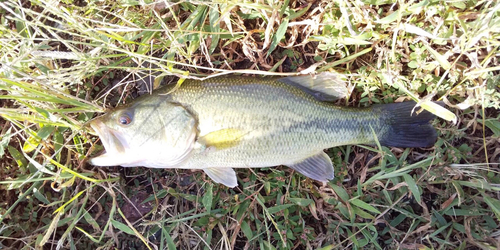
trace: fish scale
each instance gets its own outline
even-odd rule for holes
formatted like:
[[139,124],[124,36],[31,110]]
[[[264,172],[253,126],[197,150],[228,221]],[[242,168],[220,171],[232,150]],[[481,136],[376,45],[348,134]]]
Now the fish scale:
[[[204,81],[186,80],[180,87],[168,86],[157,91],[152,95],[142,96],[130,104],[118,108],[90,123],[103,141],[107,153],[92,160],[93,164],[103,166],[115,165],[194,169],[203,169],[214,181],[233,187],[238,184],[233,168],[253,168],[286,165],[315,180],[328,181],[334,177],[332,162],[322,150],[340,145],[355,144],[374,144],[375,138],[372,129],[382,145],[410,147],[431,146],[436,138],[435,129],[427,122],[435,117],[426,111],[412,117],[413,102],[379,105],[366,108],[357,108],[337,106],[321,98],[331,99],[337,94],[330,91],[339,87],[328,81],[334,79],[331,75],[323,74],[315,78],[306,76],[283,78],[227,77],[210,78]],[[124,116],[132,120],[131,124],[116,124]]]
[[[183,83],[183,87],[172,93],[169,97],[172,101],[185,104],[197,114],[200,128],[200,136],[230,127],[241,129],[245,135],[237,146],[227,149],[223,149],[206,156],[201,151],[177,167],[182,168],[195,168],[224,165],[228,165],[233,168],[244,167],[261,167],[292,163],[305,158],[326,148],[341,144],[346,141],[357,143],[368,143],[373,141],[373,137],[360,136],[357,132],[359,123],[354,124],[345,122],[336,123],[336,119],[343,121],[351,118],[365,121],[370,112],[356,109],[348,109],[321,102],[293,87],[277,81],[258,80],[251,78],[242,80],[237,78],[227,78],[227,84],[215,86],[196,81],[187,81]],[[383,130],[375,121],[370,124],[377,130]],[[211,91],[203,91],[204,88],[211,88]],[[221,94],[229,98],[220,99]],[[335,117],[328,121],[327,117]]]

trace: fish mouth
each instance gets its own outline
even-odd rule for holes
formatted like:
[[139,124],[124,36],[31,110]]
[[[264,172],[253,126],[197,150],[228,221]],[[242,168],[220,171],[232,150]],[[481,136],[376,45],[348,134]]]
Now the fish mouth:
[[125,152],[128,147],[124,139],[120,136],[118,132],[108,127],[99,119],[96,119],[90,122],[90,127],[96,132],[102,143],[106,152],[99,156],[93,158],[89,161],[92,165],[101,166],[108,166],[121,165],[122,163],[118,161]]

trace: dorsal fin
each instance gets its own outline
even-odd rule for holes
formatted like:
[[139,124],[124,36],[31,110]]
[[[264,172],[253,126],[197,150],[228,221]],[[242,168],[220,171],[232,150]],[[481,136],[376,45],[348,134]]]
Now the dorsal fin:
[[277,81],[279,81],[295,86],[310,94],[320,101],[333,101],[344,98],[348,95],[348,91],[345,80],[343,79],[343,75],[335,73],[329,72],[324,72],[313,76],[309,75],[299,76],[294,76],[282,78]]

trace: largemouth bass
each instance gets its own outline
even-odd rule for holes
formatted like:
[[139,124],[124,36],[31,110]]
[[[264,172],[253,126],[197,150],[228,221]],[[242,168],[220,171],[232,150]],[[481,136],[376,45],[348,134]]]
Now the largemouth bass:
[[103,142],[106,153],[90,160],[91,164],[99,166],[113,166],[120,165],[126,167],[140,166],[158,168],[201,169],[216,182],[233,188],[238,185],[236,174],[233,168],[255,168],[285,165],[312,179],[325,182],[334,178],[334,169],[331,160],[323,149],[350,144],[375,144],[375,134],[381,145],[401,147],[425,147],[433,145],[436,139],[436,132],[429,122],[434,116],[426,111],[412,115],[412,110],[415,106],[414,102],[374,105],[368,108],[356,108],[336,106],[326,101],[345,96],[345,86],[333,76],[326,72],[316,77],[304,76],[280,78],[226,77],[213,78],[203,81],[187,80],[179,87],[167,86],[149,95],[144,95],[127,105],[115,109],[89,123]]

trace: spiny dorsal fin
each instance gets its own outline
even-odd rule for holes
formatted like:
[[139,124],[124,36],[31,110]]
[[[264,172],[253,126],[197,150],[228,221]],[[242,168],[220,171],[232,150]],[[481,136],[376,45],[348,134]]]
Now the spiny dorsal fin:
[[325,152],[321,152],[316,155],[307,158],[303,160],[292,165],[287,166],[310,178],[319,181],[323,182],[327,182],[334,178],[334,170],[332,162],[329,156]]
[[348,91],[345,80],[343,79],[343,75],[335,73],[327,72],[323,72],[319,74],[314,76],[309,75],[299,76],[295,76],[287,77],[279,79],[279,81],[295,86],[310,94],[320,101],[333,101],[344,98],[348,95]]

